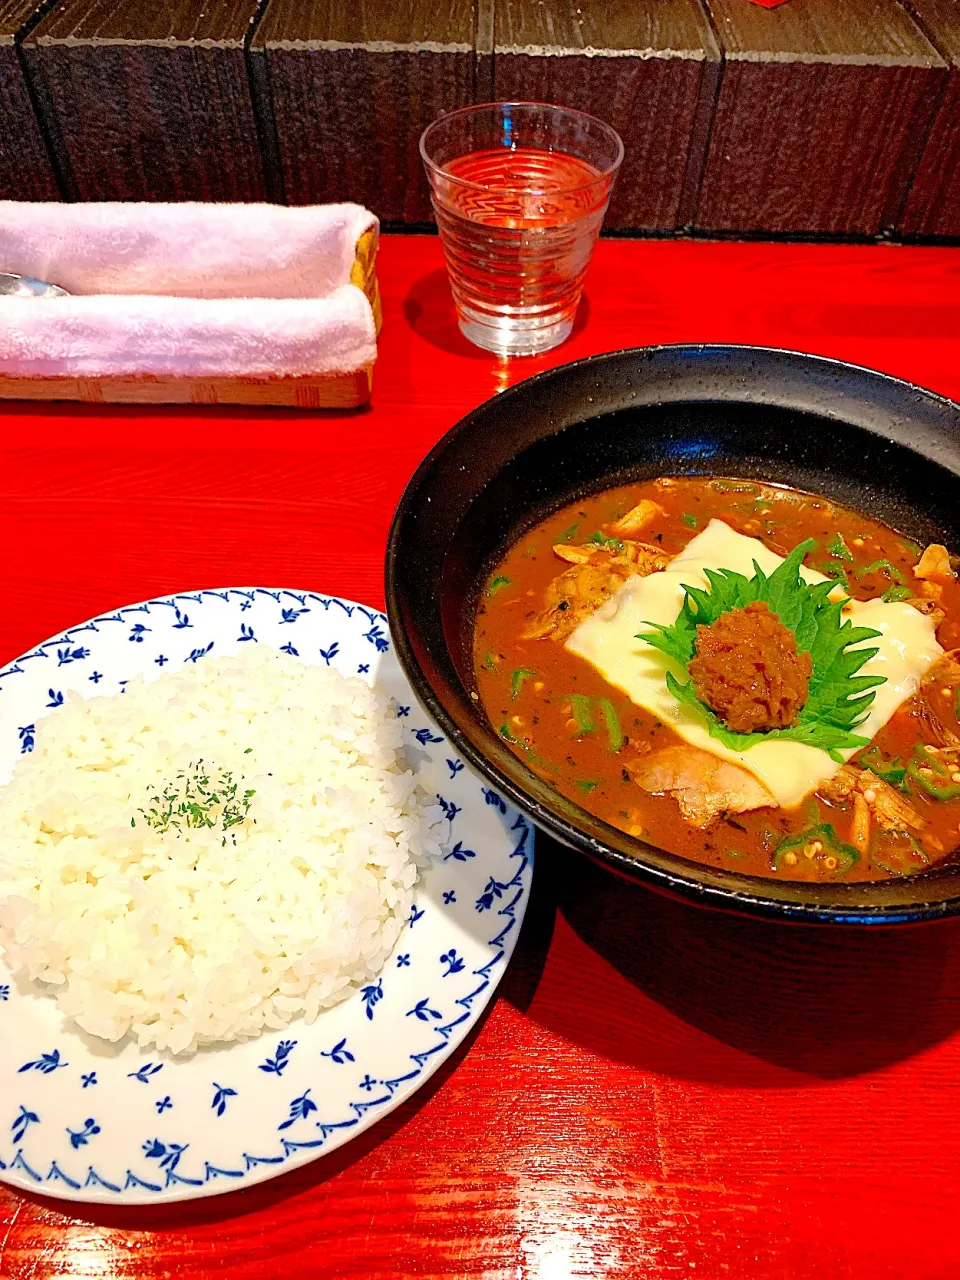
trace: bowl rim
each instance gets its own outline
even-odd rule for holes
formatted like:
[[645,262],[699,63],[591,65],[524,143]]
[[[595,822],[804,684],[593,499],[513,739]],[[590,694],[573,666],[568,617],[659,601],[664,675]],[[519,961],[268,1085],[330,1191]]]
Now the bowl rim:
[[[891,926],[926,922],[960,914],[960,891],[946,899],[891,905],[857,905],[852,894],[850,906],[778,899],[762,893],[765,878],[730,872],[724,878],[740,882],[739,887],[704,883],[685,874],[681,868],[718,870],[652,846],[676,864],[676,871],[654,866],[597,839],[525,792],[479,749],[449,715],[422,668],[404,627],[398,623],[402,613],[397,582],[397,570],[401,529],[424,479],[447,450],[494,404],[500,406],[556,378],[622,359],[711,352],[722,356],[790,357],[803,366],[865,376],[869,381],[904,391],[955,418],[960,428],[960,404],[917,383],[851,362],[792,349],[755,344],[701,342],[656,344],[595,354],[538,372],[477,405],[449,428],[422,460],[405,486],[391,523],[385,565],[386,610],[398,658],[418,696],[458,752],[483,777],[545,832],[630,880],[696,905],[778,921],[819,925]],[[933,465],[943,467],[943,462],[913,445],[909,447]],[[929,883],[938,877],[936,866],[912,883]],[[863,888],[853,884],[833,886],[838,890]],[[610,825],[594,818],[600,827]],[[774,398],[770,407],[781,407]],[[599,418],[612,411],[597,412]]]

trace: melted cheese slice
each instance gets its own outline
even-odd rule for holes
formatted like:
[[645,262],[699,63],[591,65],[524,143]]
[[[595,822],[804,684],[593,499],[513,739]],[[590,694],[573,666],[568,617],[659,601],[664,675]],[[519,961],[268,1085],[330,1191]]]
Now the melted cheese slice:
[[[668,690],[665,679],[668,669],[683,682],[689,677],[681,665],[635,637],[652,623],[673,624],[682,608],[685,585],[708,587],[704,569],[730,569],[752,577],[754,560],[768,576],[783,560],[758,540],[739,534],[716,518],[661,572],[629,579],[615,595],[571,634],[565,647],[590,662],[611,683],[693,745],[747,768],[767,787],[781,807],[792,808],[842,767],[824,751],[803,744],[777,739],[756,744],[745,751],[732,750],[711,735],[696,710],[678,702]],[[871,740],[904,701],[915,692],[924,673],[943,652],[935,637],[933,621],[905,603],[853,602],[845,617],[881,633],[859,647],[879,649],[857,674],[886,676],[886,683],[877,688],[868,716],[855,732]],[[802,566],[801,576],[811,583],[824,581],[824,576]]]

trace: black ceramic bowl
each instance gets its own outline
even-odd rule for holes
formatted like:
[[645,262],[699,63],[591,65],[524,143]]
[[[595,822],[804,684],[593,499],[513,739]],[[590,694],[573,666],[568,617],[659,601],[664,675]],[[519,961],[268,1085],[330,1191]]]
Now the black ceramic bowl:
[[923,389],[881,374],[832,360],[774,349],[731,346],[663,346],[595,357],[539,375],[485,403],[455,426],[423,461],[403,495],[391,531],[386,568],[387,608],[400,660],[417,693],[460,754],[542,829],[632,879],[704,905],[800,921],[867,924],[917,921],[960,913],[960,865],[948,865],[908,879],[850,885],[789,883],[718,870],[675,856],[611,827],[553,791],[504,746],[472,697],[471,631],[478,584],[501,550],[523,530],[579,496],[615,484],[661,475],[717,474],[759,478],[820,492],[879,519],[919,542],[937,541],[960,551],[960,407]]

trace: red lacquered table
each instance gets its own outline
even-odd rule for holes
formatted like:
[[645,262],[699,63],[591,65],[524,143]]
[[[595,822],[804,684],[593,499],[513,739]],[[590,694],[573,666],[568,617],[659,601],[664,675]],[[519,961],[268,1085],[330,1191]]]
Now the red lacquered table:
[[[960,1276],[955,1197],[960,1167],[960,921],[898,931],[808,931],[705,913],[626,885],[541,837],[534,892],[518,951],[486,1020],[460,1054],[402,1109],[330,1157],[259,1187],[192,1204],[144,1210],[77,1206],[0,1189],[0,1278],[229,1276],[480,1277],[490,1280],[623,1276],[733,1280],[859,1277],[928,1280]],[[387,237],[380,256],[385,319],[373,407],[356,413],[8,407],[0,415],[0,664],[85,617],[149,596],[204,587],[251,584],[321,589],[382,606],[382,563],[389,520],[406,480],[429,447],[465,412],[504,386],[548,366],[621,346],[695,340],[765,343],[847,358],[960,397],[960,254],[957,250],[609,241],[600,244],[575,336],[551,356],[502,364],[470,347],[456,333],[436,239]]]

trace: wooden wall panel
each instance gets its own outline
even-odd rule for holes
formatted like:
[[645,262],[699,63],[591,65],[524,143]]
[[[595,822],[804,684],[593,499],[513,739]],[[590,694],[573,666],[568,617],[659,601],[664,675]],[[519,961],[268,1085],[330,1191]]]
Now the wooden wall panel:
[[960,237],[960,7],[955,0],[908,0],[911,12],[949,64],[947,83],[922,152],[913,182],[897,224],[898,231],[908,237],[937,236]]
[[28,69],[40,100],[46,104],[43,123],[57,151],[69,197],[85,200],[256,200],[266,195],[245,58],[245,41],[258,10],[258,0],[61,0],[22,43]]
[[696,220],[698,229],[709,231],[873,236],[892,224],[900,205],[947,74],[944,61],[897,0],[797,0],[770,10],[738,0],[707,0],[723,47],[725,60]]
[[43,0],[6,0],[0,3],[0,199],[55,200],[59,198],[59,190],[29,94],[16,46],[16,38],[37,14]]
[[693,215],[719,70],[719,52],[700,0],[550,0],[498,0],[495,10],[494,78],[496,99],[536,99],[575,107],[599,116],[617,129],[625,143],[625,159],[605,225],[610,229],[675,230]]
[[474,101],[476,72],[474,7],[471,0],[334,0],[272,0],[251,42],[251,58],[264,60],[273,115],[285,197],[290,204],[353,199],[368,206],[387,222],[418,223],[430,219],[429,197],[418,152],[418,138],[423,128],[441,113]]
[[370,206],[389,224],[424,224],[431,212],[416,145],[421,128],[445,110],[492,98],[540,98],[586,109],[610,121],[625,139],[626,158],[606,225],[614,230],[780,235],[960,237],[960,0],[792,0],[772,10],[740,0],[316,0],[0,0],[0,197],[100,199],[274,199],[295,204],[352,198]]

